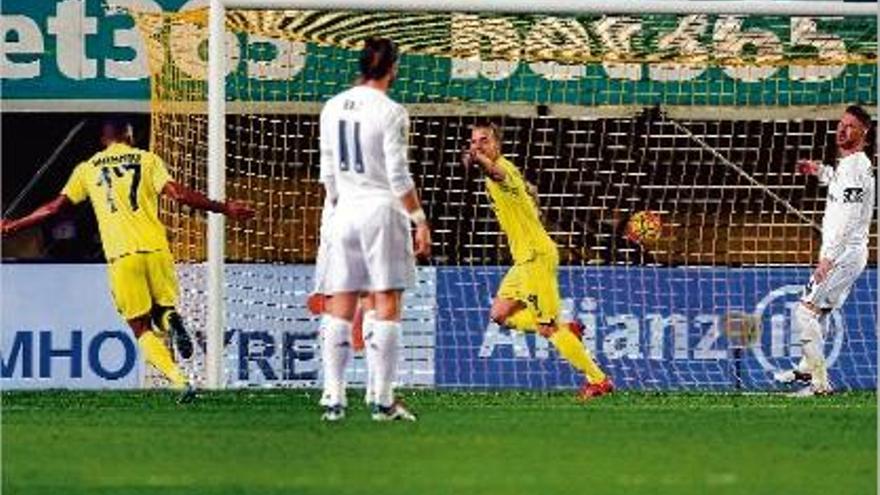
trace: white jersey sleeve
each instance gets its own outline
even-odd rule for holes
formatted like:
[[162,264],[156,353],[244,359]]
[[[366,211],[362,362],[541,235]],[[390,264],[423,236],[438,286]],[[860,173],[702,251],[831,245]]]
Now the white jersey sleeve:
[[319,141],[320,139],[320,169],[319,180],[324,186],[327,200],[331,203],[335,203],[338,194],[334,172],[335,166],[333,148],[334,143],[332,139],[332,133],[329,127],[328,114],[322,111],[320,118]]
[[385,157],[385,165],[390,187],[395,196],[401,197],[415,187],[409,171],[407,154],[409,127],[410,123],[408,113],[403,107],[398,107],[398,111],[391,116],[391,122],[384,135],[383,149]]
[[817,174],[820,184],[827,186],[830,182],[834,175],[834,168],[835,167],[823,164],[820,164],[818,174]]
[[832,174],[828,174],[828,195],[822,225],[822,245],[819,257],[835,261],[849,246],[866,246],[873,212],[875,190],[873,174],[870,161],[864,153],[860,152],[841,159]]

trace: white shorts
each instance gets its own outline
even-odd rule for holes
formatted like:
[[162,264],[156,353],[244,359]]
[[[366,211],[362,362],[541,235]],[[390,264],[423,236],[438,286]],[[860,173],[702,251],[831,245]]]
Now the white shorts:
[[328,260],[332,257],[329,253],[331,244],[330,235],[335,208],[330,201],[325,201],[322,212],[321,219],[319,244],[314,275],[314,293],[321,294],[326,294],[326,284]]
[[372,292],[406,288],[412,286],[415,280],[415,261],[409,220],[397,205],[397,199],[391,201],[361,202],[345,205],[337,205],[332,224],[332,229],[324,288],[331,294],[343,292]]
[[866,266],[868,255],[866,247],[848,247],[836,261],[830,272],[823,282],[817,284],[811,275],[800,301],[811,303],[820,310],[829,311],[840,308],[844,303],[850,292],[855,282]]

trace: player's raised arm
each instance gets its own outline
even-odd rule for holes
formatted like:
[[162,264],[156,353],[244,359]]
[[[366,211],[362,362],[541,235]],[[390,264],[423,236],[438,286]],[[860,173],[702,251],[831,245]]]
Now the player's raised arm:
[[320,166],[319,181],[323,184],[327,198],[330,200],[331,204],[335,204],[338,197],[338,193],[334,171],[336,165],[333,150],[333,144],[331,140],[332,132],[327,121],[327,117],[322,110],[320,118]]
[[820,183],[825,184],[829,182],[834,171],[833,167],[820,163],[822,162],[806,159],[801,159],[796,162],[796,168],[798,172],[802,174],[815,176],[819,178]]
[[72,203],[65,194],[60,194],[50,201],[42,205],[29,214],[19,219],[0,219],[0,232],[4,236],[11,235],[17,232],[39,224],[54,216]]
[[83,163],[76,167],[59,195],[53,199],[37,208],[29,214],[17,220],[0,219],[0,234],[6,236],[39,224],[54,216],[70,205],[80,203],[89,197],[86,185],[86,181],[83,177]]
[[484,154],[478,151],[472,149],[467,152],[465,160],[465,164],[479,167],[488,178],[496,182],[503,182],[506,176],[504,169],[500,167],[493,161]]
[[536,207],[539,207],[540,203],[539,202],[539,192],[537,186],[530,182],[526,182],[526,189],[529,195],[532,199]]
[[209,211],[223,214],[234,219],[248,219],[253,217],[255,213],[254,209],[246,202],[238,200],[228,199],[224,202],[212,200],[203,194],[172,180],[167,182],[162,189],[162,193],[175,201],[189,206],[198,210]]

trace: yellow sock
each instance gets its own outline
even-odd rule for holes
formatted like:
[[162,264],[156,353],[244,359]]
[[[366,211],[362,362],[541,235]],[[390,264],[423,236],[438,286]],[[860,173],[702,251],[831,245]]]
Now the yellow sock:
[[173,387],[179,389],[184,387],[187,382],[175,363],[172,358],[170,351],[158,337],[151,331],[147,331],[139,337],[138,341],[141,348],[147,361],[165,375],[171,382]]
[[537,330],[538,324],[537,319],[533,311],[526,309],[519,309],[504,322],[507,327],[522,331],[533,331]]
[[549,339],[558,351],[561,356],[569,362],[572,366],[585,374],[589,383],[596,383],[604,380],[606,376],[592,358],[587,350],[579,339],[565,327],[557,327],[557,331],[552,334]]

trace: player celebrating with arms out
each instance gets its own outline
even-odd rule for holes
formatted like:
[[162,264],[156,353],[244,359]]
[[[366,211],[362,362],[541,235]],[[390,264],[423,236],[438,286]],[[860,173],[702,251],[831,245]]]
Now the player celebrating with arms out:
[[463,157],[464,164],[478,167],[486,176],[486,188],[501,227],[507,236],[514,264],[503,279],[490,311],[490,318],[497,323],[519,331],[536,331],[551,342],[562,357],[578,370],[585,374],[586,380],[579,392],[579,398],[588,399],[611,393],[614,385],[593,360],[579,338],[582,333],[582,327],[579,322],[560,323],[561,300],[558,287],[557,270],[559,261],[557,247],[546,231],[541,222],[534,191],[514,165],[501,154],[501,131],[494,123],[479,123],[473,127],[470,147]]
[[838,123],[836,137],[838,160],[836,167],[809,160],[798,160],[798,172],[817,176],[821,184],[828,186],[828,194],[822,224],[822,241],[818,264],[805,289],[799,305],[795,311],[792,323],[800,334],[803,357],[795,369],[775,373],[774,378],[781,383],[809,382],[809,386],[798,392],[801,396],[824,395],[832,392],[824,352],[823,320],[834,310],[842,306],[857,279],[866,265],[868,257],[868,236],[874,207],[875,185],[871,162],[864,150],[871,127],[871,118],[864,109],[858,106],[848,106]]
[[163,194],[175,201],[197,209],[221,213],[236,219],[251,218],[255,213],[246,203],[232,200],[223,203],[215,201],[174,181],[158,155],[133,147],[133,129],[129,123],[119,120],[110,120],[102,126],[101,141],[105,148],[75,168],[65,187],[57,197],[18,220],[0,220],[4,236],[41,223],[70,205],[89,200],[96,216],[105,257],[108,264],[109,287],[118,312],[129,324],[147,361],[160,371],[171,383],[174,388],[182,391],[179,402],[189,402],[194,396],[194,390],[174,362],[168,348],[152,329],[154,325],[163,332],[169,332],[182,358],[187,359],[193,354],[193,344],[176,309],[178,288],[174,265],[164,228],[158,216],[158,195]]
[[[430,255],[430,230],[409,170],[407,157],[409,117],[405,108],[388,97],[387,93],[396,77],[398,54],[395,44],[384,37],[366,40],[359,61],[361,76],[359,84],[333,97],[325,104],[320,117],[320,178],[330,202],[335,205],[330,228],[328,253],[332,258],[324,275],[330,308],[321,321],[322,356],[324,373],[323,420],[334,421],[344,418],[346,405],[344,371],[350,355],[352,326],[360,295],[370,294],[374,313],[364,327],[368,364],[368,376],[375,395],[372,420],[415,420],[415,416],[394,399],[393,389],[400,346],[402,293],[415,282],[415,255]],[[410,220],[416,225],[415,252],[409,224]]]

